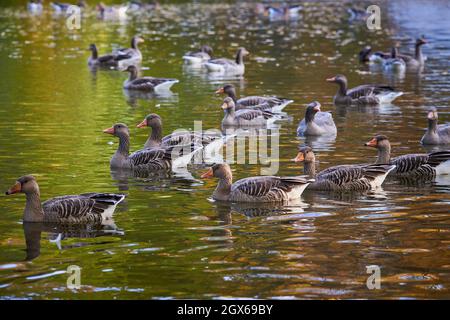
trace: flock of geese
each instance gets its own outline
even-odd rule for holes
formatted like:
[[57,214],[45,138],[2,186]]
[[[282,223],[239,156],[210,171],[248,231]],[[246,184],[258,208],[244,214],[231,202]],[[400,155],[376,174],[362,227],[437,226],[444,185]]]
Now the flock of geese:
[[[427,154],[408,154],[392,158],[389,139],[384,135],[377,135],[364,145],[377,149],[378,157],[375,163],[367,164],[337,165],[316,173],[314,152],[310,146],[301,146],[294,161],[304,163],[304,176],[262,176],[245,178],[234,182],[230,166],[226,163],[214,163],[201,178],[218,178],[218,184],[212,195],[213,199],[220,201],[256,203],[281,203],[300,198],[305,189],[328,191],[364,191],[379,188],[388,176],[401,177],[411,177],[415,179],[433,179],[437,174],[450,174],[450,150],[434,152]],[[176,166],[187,165],[195,153],[209,149],[219,150],[225,142],[234,136],[194,131],[176,132],[163,136],[161,116],[151,113],[136,126],[139,128],[151,127],[151,133],[142,149],[130,154],[130,136],[128,126],[120,122],[102,131],[119,139],[119,145],[110,162],[111,169],[159,171],[170,170]],[[23,220],[35,222],[43,221],[73,223],[99,222],[110,219],[117,205],[126,197],[122,194],[90,193],[57,197],[41,203],[38,183],[33,176],[28,175],[19,178],[6,194],[24,193],[27,197]],[[231,84],[218,89],[215,93],[226,95],[221,106],[224,112],[222,127],[264,127],[276,120],[282,111],[293,100],[270,96],[237,97],[235,89]],[[94,43],[90,45],[91,55],[88,60],[88,66],[120,70],[130,74],[123,84],[124,89],[145,92],[161,92],[169,90],[171,86],[177,83],[177,79],[139,76],[139,67],[143,57],[138,45],[145,40],[138,36],[131,38],[130,48],[122,48],[100,56]],[[391,102],[403,94],[390,86],[366,84],[349,89],[347,78],[343,75],[337,75],[325,80],[338,86],[333,100],[336,105],[352,106],[367,105],[374,106]],[[244,57],[250,53],[244,48],[239,48],[234,58],[215,58],[211,47],[204,45],[196,52],[188,52],[183,57],[186,64],[193,64],[205,69],[209,72],[241,75],[245,74]],[[427,41],[422,37],[417,39],[415,55],[399,54],[397,48],[393,48],[390,53],[372,51],[371,47],[365,47],[359,54],[361,63],[375,63],[395,73],[404,69],[423,67],[425,61],[420,48]],[[299,124],[296,135],[305,136],[337,135],[337,130],[331,113],[321,111],[319,102],[315,101],[307,105],[304,118]],[[428,114],[428,129],[421,140],[421,144],[450,144],[450,124],[438,124],[438,113],[433,107]],[[300,9],[288,6],[279,9],[267,8],[270,15],[293,15]],[[39,0],[33,4],[42,4]]]

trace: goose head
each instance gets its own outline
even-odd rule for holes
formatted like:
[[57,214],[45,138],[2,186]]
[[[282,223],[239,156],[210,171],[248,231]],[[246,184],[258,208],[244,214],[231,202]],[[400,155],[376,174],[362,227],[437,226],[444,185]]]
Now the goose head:
[[436,108],[434,107],[433,107],[429,109],[427,116],[428,120],[433,121],[437,121],[438,119],[438,113]]
[[9,195],[17,193],[26,193],[24,194],[34,193],[39,190],[39,189],[38,185],[34,176],[30,175],[26,175],[19,178],[14,185],[5,192],[6,195]]
[[235,108],[235,104],[232,98],[228,97],[224,99],[222,106],[221,106],[224,111],[227,112],[233,111]]
[[201,176],[202,179],[210,178],[215,177],[221,179],[231,179],[232,175],[230,166],[226,163],[223,163],[219,164],[214,164],[204,173]]
[[136,49],[138,45],[138,44],[143,43],[146,41],[142,38],[138,36],[134,36],[131,41],[131,47]]
[[103,130],[103,133],[109,134],[118,137],[125,136],[129,136],[129,130],[127,126],[125,124],[121,123],[118,123],[113,126],[109,128]]
[[162,126],[162,120],[160,116],[154,113],[147,115],[145,119],[140,123],[137,126],[137,128],[149,127],[153,128]]
[[97,48],[95,44],[90,44],[88,48],[89,51],[93,52],[97,52]]
[[133,65],[129,65],[126,69],[122,70],[122,72],[128,72],[130,75],[130,80],[137,78],[138,74],[138,69],[137,67]]
[[298,153],[296,157],[296,158],[293,159],[295,163],[296,162],[315,162],[315,156],[311,147],[307,146],[303,146],[298,149]]
[[98,3],[96,6],[96,10],[101,14],[103,14],[106,8],[105,4],[102,2]]
[[311,102],[313,103],[308,104],[305,113],[305,120],[307,121],[312,121],[316,113],[321,111],[320,106],[321,108],[321,104],[317,101]]
[[203,45],[201,48],[201,52],[207,53],[210,56],[212,56],[213,50],[210,46],[206,45]]
[[417,48],[419,46],[421,46],[427,43],[427,41],[424,36],[422,36],[416,40],[416,44]]
[[368,142],[363,145],[365,146],[372,147],[377,149],[380,150],[389,150],[390,152],[390,143],[386,135],[376,135]]
[[226,94],[230,96],[232,96],[236,94],[234,86],[230,84],[228,84],[218,89],[215,93],[218,94]]
[[347,84],[347,79],[344,75],[340,75],[340,74],[333,77],[326,79],[327,82],[341,84]]
[[242,47],[237,51],[241,52],[242,55],[245,56],[249,55],[251,53],[248,51],[243,47]]
[[369,58],[368,58],[372,50],[371,46],[365,46],[359,53],[359,59],[360,63],[369,62]]

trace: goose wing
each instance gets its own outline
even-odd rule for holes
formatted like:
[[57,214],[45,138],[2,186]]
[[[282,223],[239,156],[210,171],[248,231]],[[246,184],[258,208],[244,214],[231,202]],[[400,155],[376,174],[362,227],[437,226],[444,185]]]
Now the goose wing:
[[195,132],[178,132],[180,133],[175,132],[162,138],[162,142],[161,145],[165,146],[169,146],[193,144],[200,144],[204,145],[212,142],[221,136]]
[[232,193],[240,194],[240,197],[251,199],[258,198],[266,201],[287,200],[287,194],[298,186],[302,186],[310,182],[300,177],[287,177],[265,176],[260,177],[252,177],[239,180],[232,185]]
[[48,200],[43,203],[42,206],[45,213],[55,220],[64,220],[66,219],[74,221],[101,221],[105,213],[108,209],[113,208],[125,198],[125,196],[120,194],[94,193],[86,193],[88,194],[72,195],[57,197]]
[[337,165],[339,166],[334,166],[326,169],[318,173],[317,180],[326,180],[331,182],[336,185],[340,186],[360,178],[363,176],[363,165]]
[[450,124],[440,124],[442,125],[438,125],[437,132],[440,137],[441,141],[444,141],[444,143],[450,143]]
[[332,117],[332,114],[328,112],[317,112],[314,118],[314,122],[318,125],[322,127],[335,127],[334,121]]
[[213,59],[208,61],[208,63],[217,64],[225,66],[235,66],[236,64],[236,62],[232,60],[225,58],[219,58],[217,59]]
[[146,165],[158,162],[162,160],[170,160],[170,159],[167,154],[166,149],[160,148],[156,148],[154,149],[147,149],[139,150],[133,153],[129,156],[133,165],[136,166]]
[[357,99],[368,96],[377,95],[381,93],[390,92],[396,91],[392,87],[385,85],[361,85],[354,88],[347,90],[346,94],[352,98],[353,99]]
[[382,164],[375,164],[371,165],[342,165],[329,168],[320,172],[317,176],[317,184],[321,186],[323,189],[338,190],[368,190],[372,188],[380,186],[389,172],[396,167],[392,165]]
[[99,63],[106,63],[113,62],[118,60],[113,54],[109,54],[107,55],[99,56],[97,60],[98,60]]
[[168,81],[172,81],[176,79],[157,78],[151,77],[142,77],[131,81],[129,85],[133,87],[134,89],[147,90],[152,90],[157,86]]
[[243,109],[236,111],[236,118],[240,118],[249,121],[260,117],[264,117],[264,119],[268,119],[274,116],[273,112],[259,110],[255,108],[251,109]]

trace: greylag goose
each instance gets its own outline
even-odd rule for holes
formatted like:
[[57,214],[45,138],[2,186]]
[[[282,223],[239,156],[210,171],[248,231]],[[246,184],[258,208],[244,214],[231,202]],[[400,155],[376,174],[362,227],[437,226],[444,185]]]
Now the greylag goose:
[[331,113],[327,112],[321,112],[321,106],[319,102],[315,101],[307,106],[305,113],[305,117],[299,124],[297,131],[297,135],[302,136],[309,136],[332,135],[336,135],[337,131],[336,126],[333,120]]
[[200,178],[209,178],[214,177],[219,178],[218,184],[212,196],[213,199],[221,201],[244,202],[280,202],[299,199],[304,190],[312,180],[307,180],[301,177],[289,177],[263,176],[244,178],[233,183],[231,170],[228,164],[215,164],[206,172]]
[[98,52],[97,48],[95,44],[91,44],[89,47],[90,52],[91,50],[91,55],[88,60],[88,64],[91,68],[96,66],[101,67],[118,67],[120,59],[119,57],[113,54],[109,54],[101,56],[98,56]]
[[189,52],[187,53],[182,57],[185,62],[189,64],[195,65],[199,65],[211,59],[213,51],[211,47],[207,45],[203,45],[200,51],[198,52]]
[[123,20],[127,18],[127,12],[129,8],[129,4],[119,5],[106,6],[104,3],[100,2],[96,7],[96,8],[98,12],[98,18],[104,20]]
[[193,155],[200,147],[193,145],[189,145],[170,148],[156,148],[139,150],[129,155],[130,136],[128,127],[125,124],[119,123],[102,131],[105,133],[113,135],[119,138],[119,145],[117,150],[111,159],[110,163],[110,167],[114,169],[124,169],[157,171],[160,170],[167,170],[173,167],[184,166],[189,162]]
[[30,13],[42,13],[43,9],[43,7],[42,0],[33,0],[29,2],[28,1],[27,8]]
[[125,197],[125,195],[119,194],[97,193],[89,193],[77,195],[71,195],[56,197],[41,203],[39,186],[34,176],[30,175],[26,175],[19,178],[16,182],[10,189],[6,191],[6,195],[18,193],[25,193],[26,197],[26,204],[23,216],[23,221],[28,222],[51,222],[80,223],[101,222],[111,218],[116,207]]
[[419,68],[423,66],[425,62],[425,57],[423,56],[421,46],[427,43],[426,39],[422,36],[422,37],[417,39],[415,45],[415,52],[414,56],[402,54],[403,55],[398,55],[398,58],[402,59],[407,64],[405,65],[409,68],[415,69]]
[[293,19],[298,19],[299,17],[299,12],[301,11],[302,7],[303,6],[297,5],[285,5],[281,7],[272,7],[270,6],[266,8],[266,15],[268,15],[270,20],[273,21],[284,19],[286,20]]
[[444,174],[450,174],[450,150],[435,152],[427,154],[409,154],[391,158],[391,146],[388,138],[384,135],[377,135],[364,145],[378,149],[378,157],[375,164],[392,164],[397,167],[389,174],[395,176],[402,177],[433,178],[437,175]]
[[[54,2],[50,2],[50,6],[53,8],[54,12],[58,14],[65,13],[69,7],[73,5],[74,4],[64,3]],[[86,7],[86,3],[85,0],[79,0],[76,5],[77,6],[80,8],[84,8]]]
[[[424,65],[425,61],[425,58],[422,53],[421,46],[427,43],[426,39],[422,36],[422,37],[417,39],[415,45],[415,52],[414,56],[403,54],[397,54],[397,58],[402,59],[406,64],[407,68],[416,68]],[[379,51],[372,53],[372,49],[370,46],[366,46],[360,51],[359,55],[359,59],[361,63],[369,62],[378,63],[384,63],[387,59],[391,58],[391,53],[383,52]]]
[[142,12],[155,10],[159,8],[159,2],[157,1],[148,1],[148,3],[143,3],[140,1],[134,0],[129,2],[129,11],[138,12]]
[[211,72],[219,72],[223,73],[236,75],[240,75],[244,74],[245,70],[244,61],[244,57],[250,53],[244,48],[239,48],[236,54],[235,60],[224,58],[212,59],[205,63],[206,68]]
[[333,77],[326,79],[326,81],[338,84],[339,88],[333,100],[336,105],[377,105],[383,103],[389,103],[391,102],[404,93],[402,92],[396,92],[394,88],[386,85],[361,85],[351,89],[348,89],[347,78],[343,75],[337,75]]
[[222,105],[222,109],[224,110],[224,117],[222,121],[222,126],[266,126],[264,125],[270,126],[273,122],[277,120],[274,114],[268,111],[263,111],[255,109],[243,109],[236,111],[234,102],[230,97],[226,97]]
[[141,63],[142,59],[142,54],[138,46],[139,44],[144,42],[144,39],[138,36],[134,36],[131,40],[131,48],[122,48],[115,51],[113,53],[116,57],[116,59],[122,60],[121,63],[125,66],[131,65],[135,65]]
[[438,114],[437,109],[434,107],[429,110],[427,118],[428,118],[428,128],[421,140],[421,144],[427,145],[450,144],[450,123],[438,125]]
[[238,100],[236,93],[235,88],[232,84],[228,84],[220,88],[216,92],[216,94],[227,94],[231,98],[232,98],[235,105],[236,110],[247,109],[258,109],[262,111],[280,112],[289,104],[293,102],[293,100],[290,100],[273,96],[268,97],[264,96],[253,96],[243,97]]
[[159,93],[163,93],[169,91],[172,85],[179,82],[177,79],[162,78],[148,77],[138,77],[138,69],[133,65],[126,67],[128,68],[122,71],[129,72],[129,77],[124,83],[122,88],[130,90],[135,90]]
[[379,51],[375,52],[372,53],[372,47],[370,46],[365,46],[359,53],[358,55],[360,63],[370,63],[368,62],[377,63],[382,63],[387,59],[391,57],[391,54],[389,53]]
[[217,148],[221,147],[223,144],[225,139],[221,134],[205,132],[193,132],[185,131],[175,132],[169,135],[162,137],[162,120],[160,116],[154,113],[147,115],[143,121],[137,125],[138,128],[151,127],[151,133],[144,146],[145,149],[158,148],[167,148],[179,145],[186,145],[188,144],[201,145],[207,149],[212,147]]
[[387,176],[395,167],[395,165],[382,164],[366,165],[340,165],[331,167],[316,173],[315,164],[316,159],[312,149],[309,147],[301,147],[294,161],[304,163],[304,173],[315,179],[315,181],[309,185],[307,189],[313,190],[330,191],[363,191],[375,189],[381,186]]
[[391,57],[384,60],[383,67],[385,71],[397,73],[404,73],[406,69],[406,64],[404,60],[398,57],[398,50],[396,47],[392,47],[391,52]]
[[349,20],[350,22],[357,21],[365,21],[369,17],[369,13],[365,10],[357,8],[349,8],[348,7],[347,12],[349,15]]

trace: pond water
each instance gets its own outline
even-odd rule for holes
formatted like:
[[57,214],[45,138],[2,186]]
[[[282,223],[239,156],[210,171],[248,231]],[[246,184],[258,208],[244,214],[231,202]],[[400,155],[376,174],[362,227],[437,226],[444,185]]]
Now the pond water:
[[[427,125],[426,112],[430,106],[438,107],[441,123],[450,120],[450,39],[449,5],[447,1],[382,1],[382,30],[369,32],[364,22],[349,23],[346,5],[339,2],[305,2],[300,20],[271,22],[252,13],[253,3],[226,4],[163,4],[159,11],[131,17],[123,21],[100,21],[93,13],[83,17],[80,30],[67,30],[64,19],[47,12],[34,16],[27,13],[25,4],[3,4],[0,10],[0,64],[2,72],[0,91],[0,187],[6,191],[20,175],[34,174],[39,182],[42,198],[96,191],[125,193],[128,198],[115,210],[114,227],[64,227],[21,222],[25,199],[23,195],[2,196],[0,203],[0,298],[90,299],[249,298],[301,299],[328,298],[450,298],[450,177],[441,177],[429,183],[407,183],[391,180],[384,183],[382,192],[358,194],[334,194],[305,191],[300,203],[279,207],[248,207],[218,204],[209,199],[217,181],[199,179],[206,166],[189,166],[189,175],[177,175],[171,178],[144,178],[118,177],[110,172],[109,160],[117,147],[117,140],[101,132],[116,122],[128,123],[131,134],[131,150],[141,149],[149,131],[134,128],[151,111],[162,116],[164,135],[178,128],[192,129],[196,120],[201,120],[204,129],[219,128],[224,113],[220,107],[223,98],[214,94],[215,90],[226,83],[235,84],[239,95],[275,95],[295,100],[284,110],[287,116],[272,133],[279,138],[279,175],[298,175],[303,173],[301,165],[292,162],[303,139],[296,137],[297,124],[303,117],[306,104],[317,99],[324,111],[331,111],[338,128],[337,138],[326,141],[306,141],[314,146],[321,169],[332,165],[367,162],[375,159],[375,150],[362,147],[376,132],[390,136],[394,155],[427,152],[419,143]],[[121,88],[126,75],[117,71],[90,71],[87,65],[89,43],[96,43],[101,53],[109,52],[113,47],[126,46],[135,33],[143,37],[143,74],[176,78],[181,81],[172,87],[173,94],[145,99],[127,96]],[[397,41],[403,52],[412,52],[415,38],[423,34],[430,41],[422,49],[428,58],[423,72],[393,78],[358,64],[357,53],[366,43],[384,51]],[[339,73],[347,75],[351,86],[367,83],[389,83],[405,93],[391,105],[362,108],[335,107],[331,102],[337,88],[324,79]],[[238,46],[245,46],[249,53],[244,77],[224,79],[182,66],[182,54],[208,43],[217,56],[233,57]],[[264,165],[232,164],[234,179],[260,174]],[[368,290],[366,267],[372,265],[381,267],[381,290]],[[66,287],[69,265],[81,266],[81,289],[72,291]]]

